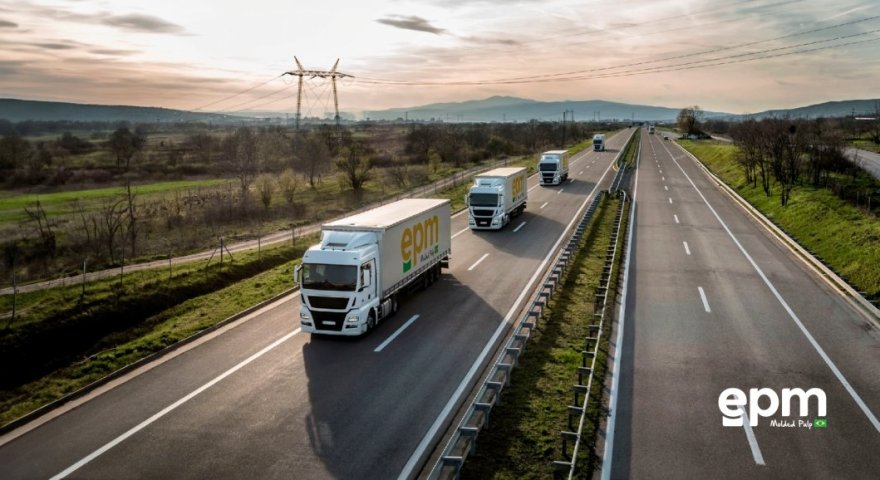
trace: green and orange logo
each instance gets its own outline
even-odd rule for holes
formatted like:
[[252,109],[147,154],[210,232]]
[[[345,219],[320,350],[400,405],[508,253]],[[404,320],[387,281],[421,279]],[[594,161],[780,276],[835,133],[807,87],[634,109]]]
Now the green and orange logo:
[[401,240],[401,251],[403,262],[403,273],[408,272],[419,263],[420,254],[423,252],[430,252],[436,254],[439,250],[439,218],[435,215],[404,230]]

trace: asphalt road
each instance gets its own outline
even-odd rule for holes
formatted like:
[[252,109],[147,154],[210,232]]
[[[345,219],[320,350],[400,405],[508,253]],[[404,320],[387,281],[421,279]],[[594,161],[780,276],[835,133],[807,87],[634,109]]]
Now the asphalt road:
[[[636,220],[625,310],[618,388],[613,394],[613,427],[603,478],[877,478],[880,473],[880,367],[880,332],[733,203],[674,142],[643,133],[641,160],[638,170]],[[781,411],[751,428],[723,426],[718,403],[720,392],[728,388],[772,388],[778,396],[783,388],[821,388],[827,396],[827,429],[771,427],[770,419],[782,420]],[[806,421],[818,416],[814,399]]]
[[527,212],[501,232],[472,232],[466,229],[466,215],[454,216],[452,267],[438,283],[402,302],[400,313],[366,337],[355,339],[321,338],[298,332],[299,295],[288,297],[147,369],[28,430],[15,431],[0,439],[0,463],[4,479],[61,477],[78,478],[394,478],[401,474],[415,474],[447,422],[468,389],[469,371],[497,332],[506,330],[513,319],[519,297],[566,227],[600,184],[607,185],[613,176],[611,161],[631,131],[625,131],[608,140],[609,151],[580,154],[571,163],[571,182],[555,187],[539,187],[531,177]]
[[850,148],[846,152],[851,159],[855,159],[857,158],[861,166],[877,179],[880,179],[880,154],[865,150],[860,149]]

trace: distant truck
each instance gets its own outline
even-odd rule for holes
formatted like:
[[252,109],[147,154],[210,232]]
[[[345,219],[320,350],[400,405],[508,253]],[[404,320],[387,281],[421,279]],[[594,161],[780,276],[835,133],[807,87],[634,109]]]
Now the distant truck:
[[654,134],[655,132],[655,127],[654,125],[650,125],[648,128],[648,134]]
[[323,225],[320,243],[309,248],[304,254],[301,265],[295,269],[295,278],[301,287],[300,324],[303,332],[354,336],[364,334],[398,309],[400,295],[418,288],[427,286],[439,279],[442,267],[447,267],[451,250],[450,220],[451,210],[449,199],[405,199]]
[[557,185],[568,179],[569,165],[569,154],[567,150],[553,150],[542,153],[538,163],[539,179],[541,185]]
[[526,207],[527,197],[527,169],[523,167],[506,167],[491,170],[476,176],[466,198],[468,207],[468,226],[472,229],[487,229],[498,230],[508,224],[511,218],[520,215]]
[[593,138],[593,145],[594,151],[605,151],[605,135],[600,133],[601,134],[595,134]]

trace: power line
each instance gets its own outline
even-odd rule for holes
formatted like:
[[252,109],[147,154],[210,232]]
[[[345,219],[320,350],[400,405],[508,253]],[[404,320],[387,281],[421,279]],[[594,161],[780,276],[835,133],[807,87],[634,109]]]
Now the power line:
[[238,96],[244,94],[268,84],[269,83],[282,76],[282,74],[277,75],[277,76],[246,89],[239,92],[205,104],[190,110],[195,111],[201,110],[207,107],[229,100]]

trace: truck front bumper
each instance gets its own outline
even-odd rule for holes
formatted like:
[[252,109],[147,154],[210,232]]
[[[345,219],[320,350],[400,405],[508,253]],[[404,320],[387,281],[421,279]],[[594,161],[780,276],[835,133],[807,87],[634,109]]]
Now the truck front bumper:
[[352,336],[359,336],[366,332],[366,321],[363,321],[357,310],[353,310],[345,312],[310,310],[306,306],[301,306],[300,315],[300,327],[303,332],[331,335]]

